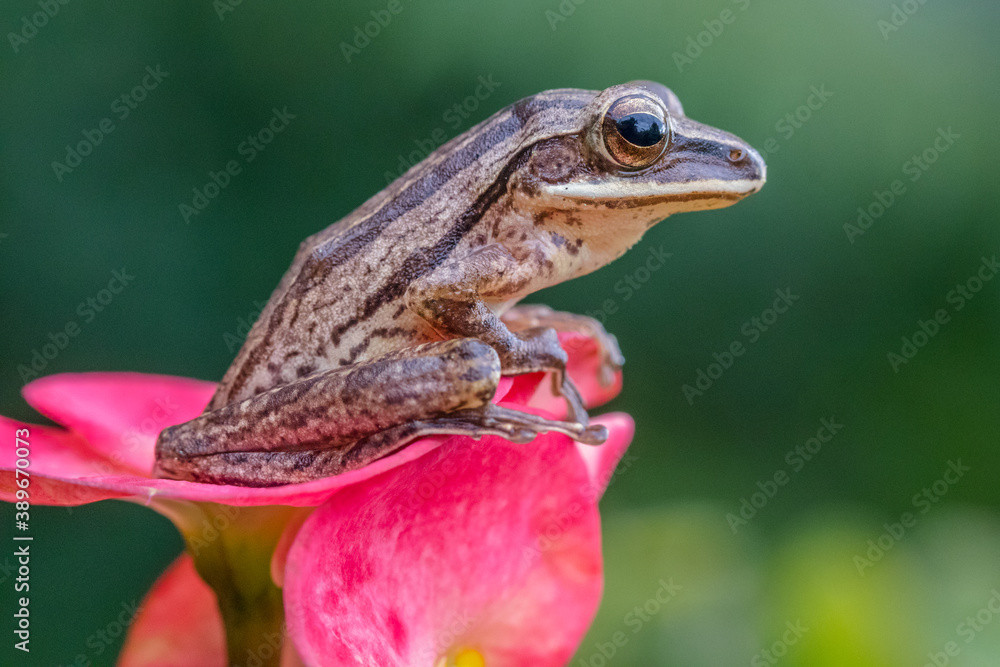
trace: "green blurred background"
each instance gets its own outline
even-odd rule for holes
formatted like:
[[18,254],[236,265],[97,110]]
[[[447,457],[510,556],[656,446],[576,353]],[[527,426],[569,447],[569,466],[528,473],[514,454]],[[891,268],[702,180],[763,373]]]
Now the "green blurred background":
[[[607,569],[606,600],[573,665],[925,665],[954,641],[959,654],[935,657],[939,665],[1000,665],[1000,618],[986,606],[1000,585],[1000,389],[1000,281],[989,281],[959,310],[949,294],[1000,252],[997,206],[1000,7],[970,0],[803,2],[793,0],[424,2],[405,0],[389,25],[348,61],[341,45],[388,2],[68,2],[35,33],[21,30],[40,5],[27,0],[5,0],[0,18],[0,243],[2,298],[0,413],[40,422],[21,399],[18,368],[57,331],[122,268],[135,278],[42,372],[130,370],[219,379],[234,355],[231,339],[267,298],[301,239],[343,216],[381,188],[419,144],[454,135],[517,99],[553,87],[600,88],[638,78],[659,80],[677,91],[690,117],[732,131],[768,153],[769,182],[762,192],[733,208],[669,218],[615,265],[536,297],[558,309],[603,314],[626,354],[625,389],[609,408],[631,412],[638,425],[630,467],[614,479],[603,503]],[[32,665],[64,665],[83,652],[96,665],[111,664],[120,641],[98,656],[86,642],[146,589],[183,546],[168,520],[140,506],[109,501],[85,508],[35,510]],[[285,106],[295,118],[200,214],[185,222],[178,207],[239,152],[237,146]],[[57,175],[51,165],[106,117],[115,127],[73,172]],[[734,340],[747,348],[701,396],[683,393]],[[905,365],[888,361],[941,308],[949,319]],[[115,99],[141,83],[147,66],[169,73],[125,118]],[[898,179],[905,190],[862,234],[844,231]],[[799,298],[761,333],[750,332],[780,288]],[[826,419],[844,426],[809,460],[796,458]],[[7,617],[0,664],[26,664],[12,650]],[[480,76],[500,83],[484,101],[471,104]],[[14,596],[7,555],[0,576],[5,609]],[[882,535],[907,511],[917,518],[898,538]],[[672,256],[650,275],[642,268],[652,248]],[[670,580],[681,589],[664,605],[649,603]],[[888,551],[868,568],[861,559],[880,538]],[[736,523],[744,499],[762,506],[744,523]],[[969,471],[940,483],[952,461]],[[909,162],[929,149],[926,171]],[[11,507],[3,506],[4,532],[12,523]],[[467,119],[448,111],[466,102]]]

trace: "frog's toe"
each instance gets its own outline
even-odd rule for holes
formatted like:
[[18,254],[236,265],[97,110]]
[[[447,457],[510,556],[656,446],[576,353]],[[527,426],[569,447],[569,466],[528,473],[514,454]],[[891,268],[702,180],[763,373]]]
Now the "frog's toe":
[[608,430],[605,426],[597,424],[598,425],[590,425],[585,428],[583,433],[576,440],[584,444],[596,446],[605,443],[609,436]]
[[568,417],[570,421],[578,423],[585,426],[589,423],[589,417],[582,397],[578,390],[567,374],[563,371],[561,381],[558,373],[555,380],[557,392],[563,396],[567,402],[568,408]]

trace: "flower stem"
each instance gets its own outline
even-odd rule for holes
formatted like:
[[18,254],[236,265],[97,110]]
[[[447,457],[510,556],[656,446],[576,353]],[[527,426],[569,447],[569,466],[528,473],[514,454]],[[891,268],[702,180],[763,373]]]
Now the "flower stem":
[[239,507],[207,503],[185,504],[171,508],[176,524],[180,527],[199,574],[215,592],[225,629],[229,666],[276,667],[280,665],[285,634],[282,592],[274,582],[271,573],[271,560],[276,546],[287,524],[298,514],[312,509],[281,506]]

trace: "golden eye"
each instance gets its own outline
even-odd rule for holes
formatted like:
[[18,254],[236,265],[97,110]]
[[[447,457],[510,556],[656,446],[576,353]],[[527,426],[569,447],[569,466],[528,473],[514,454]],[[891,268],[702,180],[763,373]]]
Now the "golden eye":
[[616,100],[608,109],[603,118],[602,129],[605,147],[612,159],[624,169],[633,170],[642,169],[651,165],[662,155],[669,141],[670,130],[665,111],[662,106],[642,95],[629,95]]

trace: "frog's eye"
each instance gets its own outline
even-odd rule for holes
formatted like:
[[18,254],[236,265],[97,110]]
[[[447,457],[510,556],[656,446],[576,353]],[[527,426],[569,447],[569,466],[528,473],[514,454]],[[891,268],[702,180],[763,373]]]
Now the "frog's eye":
[[646,96],[639,95],[630,95],[618,99],[607,109],[602,122],[603,140],[608,153],[613,160],[624,169],[635,170],[647,167],[657,160],[663,153],[669,141],[669,125],[664,108]]

